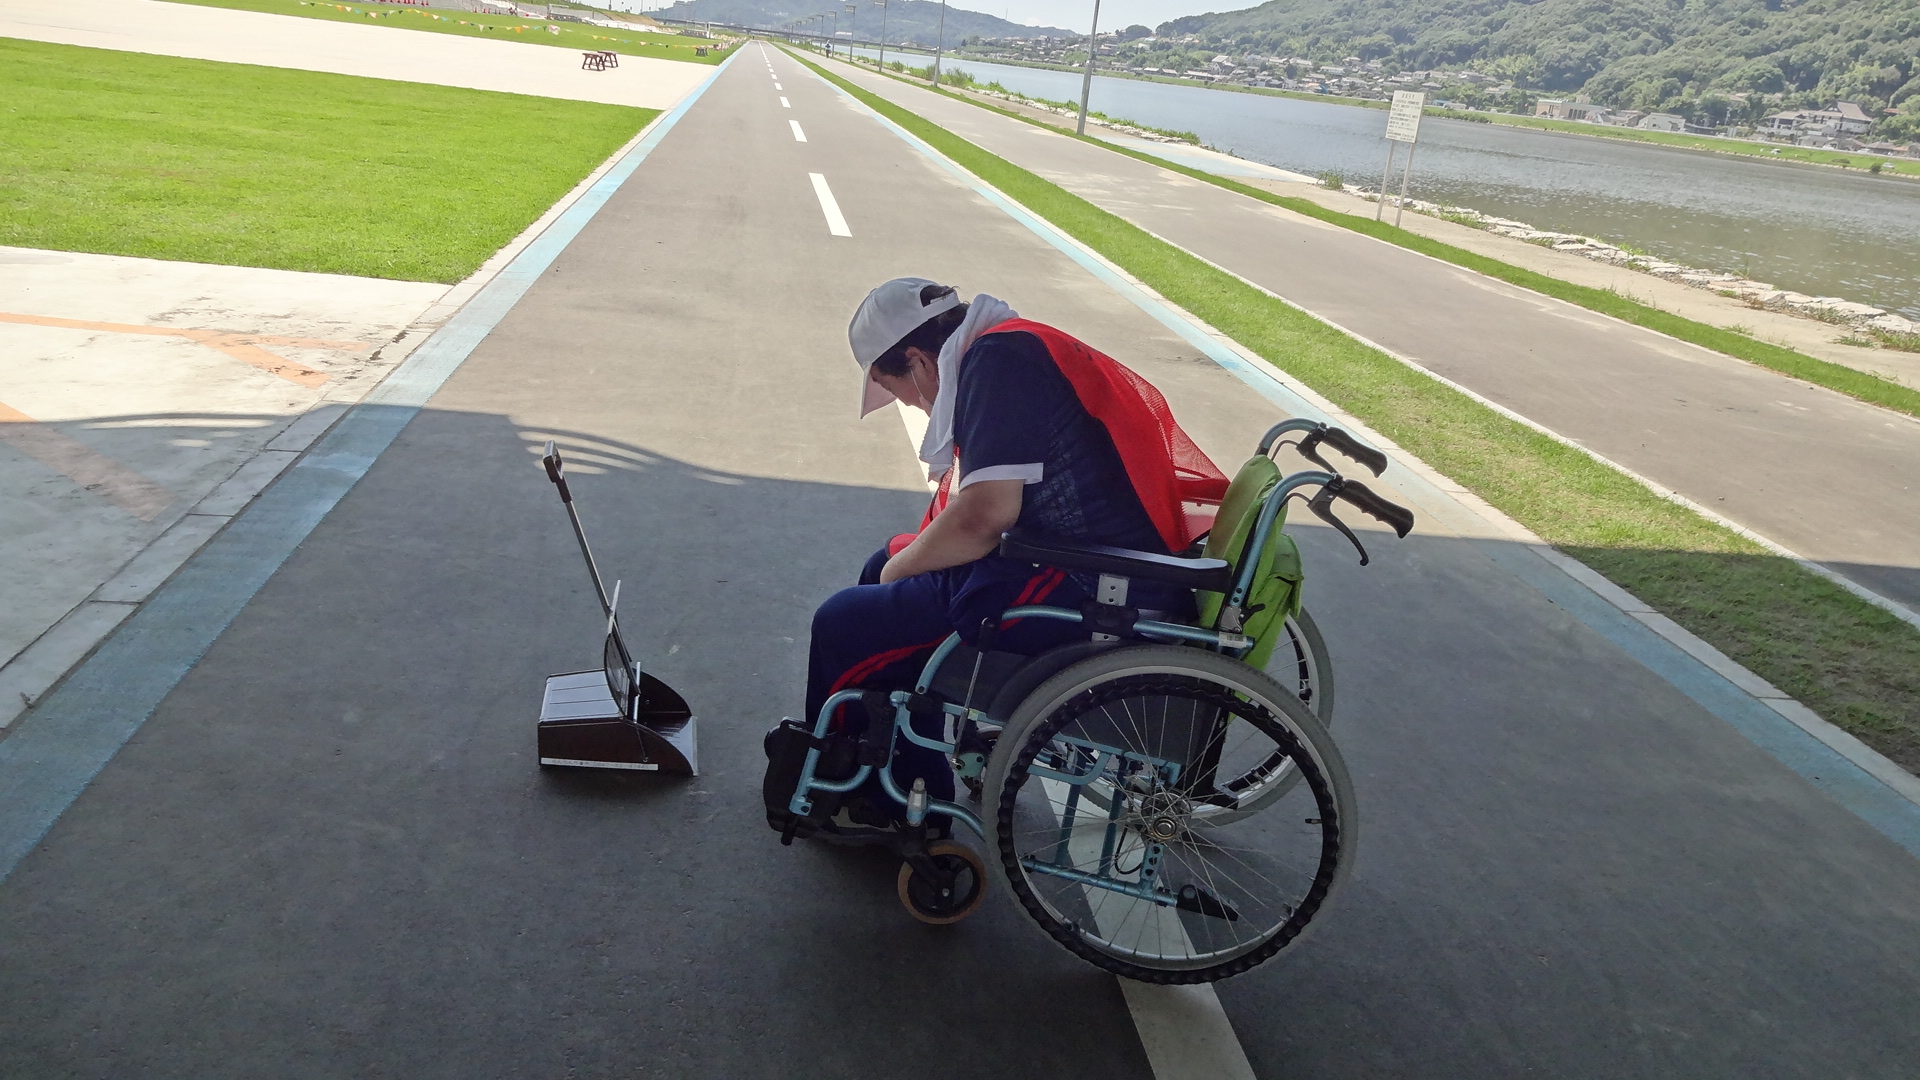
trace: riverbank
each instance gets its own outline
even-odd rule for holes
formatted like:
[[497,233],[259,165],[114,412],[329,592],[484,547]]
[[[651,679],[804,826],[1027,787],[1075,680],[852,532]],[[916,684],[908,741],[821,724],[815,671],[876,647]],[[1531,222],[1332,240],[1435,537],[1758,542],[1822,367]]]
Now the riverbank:
[[[1796,163],[1872,173],[1891,178],[1920,180],[1920,158],[1895,157],[1776,144],[1759,141],[1652,131],[1532,117],[1489,111],[1449,109],[1428,106],[1427,116],[1507,126],[1681,150]],[[1220,83],[1203,83],[1196,80],[1095,69],[1099,77],[1350,106],[1385,111],[1390,103],[1381,100]],[[971,59],[978,63],[1078,74],[1085,69],[1013,60],[973,58],[949,53],[942,66],[960,68]]]
[[[1877,336],[1863,324],[1888,311],[1827,296],[1812,296],[1644,256],[1572,233],[1547,233],[1465,208],[1450,215],[1434,205],[1434,212],[1405,216],[1404,231],[1522,271],[1613,296],[1714,330],[1731,334],[1913,390],[1920,390],[1920,352],[1907,352],[1910,339],[1892,322]],[[1172,167],[1204,173],[1216,183],[1241,184],[1366,221],[1376,212],[1369,188],[1333,190],[1279,169],[1239,169],[1243,160],[1208,150],[1191,150],[1218,160],[1178,160]],[[1076,114],[990,93],[980,86],[958,88],[948,85],[942,91],[1071,134]],[[1798,369],[1802,362],[1752,355],[1755,350],[1682,333],[1682,338],[1773,369],[1831,385],[1832,381]],[[1513,226],[1533,237],[1490,231],[1468,216]],[[1166,157],[1163,149],[1118,144],[1119,153]],[[1622,251],[1620,262],[1583,256],[1604,247]],[[1133,135],[1133,129],[1089,120],[1089,131],[1099,126],[1118,135]],[[1578,250],[1555,250],[1555,243],[1578,239]],[[1750,287],[1741,292],[1727,286],[1736,280]],[[1407,210],[1424,205],[1409,199]],[[1643,267],[1662,267],[1659,274]]]
[[[1920,353],[1920,323],[1883,309],[1837,297],[1814,297],[1734,274],[1685,266],[1583,235],[1538,229],[1527,223],[1493,216],[1465,207],[1449,206],[1408,198],[1404,209],[1603,263],[1626,268],[1732,299],[1756,310],[1778,312],[1844,328],[1853,335],[1836,340],[1839,345]],[[1371,203],[1378,203],[1381,195],[1373,188],[1342,184],[1342,191]]]

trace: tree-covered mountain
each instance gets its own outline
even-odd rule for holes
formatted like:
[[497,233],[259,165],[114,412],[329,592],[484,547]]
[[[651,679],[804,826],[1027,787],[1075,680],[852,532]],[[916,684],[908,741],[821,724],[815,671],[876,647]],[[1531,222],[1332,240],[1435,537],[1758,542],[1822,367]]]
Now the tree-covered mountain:
[[[708,20],[753,28],[780,29],[811,15],[838,12],[836,19],[815,21],[806,28],[813,33],[851,32],[863,40],[879,41],[882,29],[882,8],[867,0],[860,0],[850,14],[841,0],[681,0],[655,14],[667,19]],[[1025,26],[989,14],[948,6],[945,12],[944,41],[950,46],[972,37],[1071,37],[1075,32],[1058,28]],[[890,0],[885,13],[885,39],[890,43],[911,43],[933,47],[940,32],[941,4],[932,0]]]
[[1769,108],[1816,107],[1838,100],[1856,101],[1873,116],[1897,105],[1905,115],[1882,123],[1904,135],[1920,135],[1920,0],[1271,0],[1254,8],[1175,19],[1157,28],[1161,40],[1193,36],[1209,47],[1326,61],[1357,57],[1401,70],[1468,68],[1540,91],[1585,94],[1598,103],[1649,110],[1696,112],[1710,99],[1732,102],[1737,113]]

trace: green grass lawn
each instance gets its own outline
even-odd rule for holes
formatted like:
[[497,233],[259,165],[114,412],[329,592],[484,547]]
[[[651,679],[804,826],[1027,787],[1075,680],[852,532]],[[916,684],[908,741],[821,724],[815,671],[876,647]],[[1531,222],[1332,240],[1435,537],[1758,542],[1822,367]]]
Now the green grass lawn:
[[320,0],[171,0],[179,3],[403,28],[428,32],[520,41],[583,51],[612,51],[628,55],[717,65],[726,55],[719,42],[668,34],[609,29],[578,23],[529,19],[379,3],[337,3]]
[[1920,632],[1817,575],[1655,494],[1622,473],[1513,421],[1051,183],[809,62],[815,70],[971,172],[1128,271],[1152,288],[1342,407],[1554,545],[1598,571],[1806,705],[1909,769],[1920,770]]
[[655,110],[0,39],[0,245],[449,283],[467,276],[658,114]]

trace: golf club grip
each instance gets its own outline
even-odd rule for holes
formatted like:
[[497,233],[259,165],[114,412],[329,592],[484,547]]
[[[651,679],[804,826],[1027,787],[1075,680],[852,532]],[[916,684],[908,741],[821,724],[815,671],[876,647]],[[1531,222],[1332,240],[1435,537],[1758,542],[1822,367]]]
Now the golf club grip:
[[1340,453],[1371,471],[1376,477],[1382,474],[1387,464],[1387,458],[1383,453],[1362,443],[1340,428],[1329,426],[1324,431],[1324,441]]
[[1389,526],[1399,537],[1404,538],[1411,530],[1415,522],[1415,515],[1409,510],[1382,498],[1358,481],[1346,480],[1339,489],[1337,497],[1350,503],[1362,512]]

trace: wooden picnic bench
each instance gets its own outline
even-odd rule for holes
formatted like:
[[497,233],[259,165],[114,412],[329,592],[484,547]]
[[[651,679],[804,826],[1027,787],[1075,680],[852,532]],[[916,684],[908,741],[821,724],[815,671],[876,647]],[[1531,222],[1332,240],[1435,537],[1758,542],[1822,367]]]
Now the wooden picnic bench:
[[618,67],[618,54],[612,50],[587,52],[583,53],[582,70],[600,71]]

